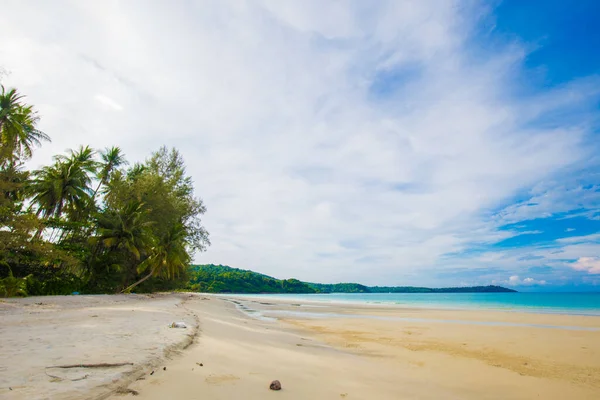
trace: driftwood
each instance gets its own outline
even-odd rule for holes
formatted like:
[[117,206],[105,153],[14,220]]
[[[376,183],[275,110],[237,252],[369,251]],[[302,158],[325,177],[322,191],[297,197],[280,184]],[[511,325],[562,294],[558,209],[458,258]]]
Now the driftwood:
[[47,369],[52,368],[60,368],[64,369],[75,368],[108,368],[124,366],[129,365],[134,365],[133,363],[129,362],[126,362],[122,363],[109,363],[87,364],[80,364],[66,365],[50,366],[46,367]]

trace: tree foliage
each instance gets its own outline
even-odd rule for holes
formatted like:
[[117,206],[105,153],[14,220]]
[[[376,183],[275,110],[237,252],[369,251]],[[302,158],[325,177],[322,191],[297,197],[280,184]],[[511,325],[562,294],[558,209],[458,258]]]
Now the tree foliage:
[[76,291],[86,293],[100,293],[151,289],[155,287],[169,287],[169,282],[177,282],[186,272],[194,252],[204,250],[211,243],[200,217],[207,211],[202,201],[195,197],[192,180],[186,173],[184,160],[176,149],[161,148],[144,161],[127,168],[128,163],[121,149],[116,146],[97,151],[86,145],[56,156],[51,164],[34,171],[27,171],[22,168],[36,148],[50,138],[36,127],[40,119],[33,107],[24,103],[24,97],[15,90],[1,87],[0,100],[0,275],[1,295],[46,294],[64,294]]
[[32,106],[28,105],[23,102],[24,96],[19,94],[15,88],[7,90],[3,85],[0,85],[0,165],[4,166],[9,165],[14,165],[24,160],[31,158],[34,148],[41,145],[42,141],[49,141],[49,137],[44,133],[40,131],[36,128],[39,118]]
[[316,291],[308,285],[296,279],[290,279],[282,280],[247,270],[243,270],[220,265],[206,264],[208,265],[197,265],[190,267],[189,276],[189,289],[195,291],[201,292],[224,293],[316,293]]

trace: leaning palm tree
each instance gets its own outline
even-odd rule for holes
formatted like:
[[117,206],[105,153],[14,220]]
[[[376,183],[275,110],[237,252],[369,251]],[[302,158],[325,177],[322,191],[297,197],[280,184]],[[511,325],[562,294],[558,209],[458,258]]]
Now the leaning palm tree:
[[33,107],[22,102],[24,96],[19,94],[14,88],[7,91],[4,86],[0,85],[0,162],[3,166],[9,164],[13,164],[21,159],[24,160],[31,158],[34,147],[41,145],[41,141],[50,141],[50,137],[36,128],[39,118]]
[[98,181],[98,185],[94,191],[91,198],[92,202],[93,202],[101,187],[106,184],[115,170],[119,167],[127,164],[127,162],[122,151],[119,147],[115,146],[100,152],[102,161],[97,175]]
[[183,224],[175,224],[160,240],[151,250],[149,257],[140,264],[138,268],[138,273],[149,272],[144,276],[133,284],[124,289],[122,292],[129,292],[134,288],[145,281],[154,276],[160,276],[171,279],[183,272],[191,260],[191,258],[187,250],[187,242],[188,232]]

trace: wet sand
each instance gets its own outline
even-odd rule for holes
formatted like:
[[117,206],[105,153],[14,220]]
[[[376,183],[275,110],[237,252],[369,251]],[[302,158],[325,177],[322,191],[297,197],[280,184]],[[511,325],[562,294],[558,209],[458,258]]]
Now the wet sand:
[[[75,306],[40,323],[36,314],[17,313],[23,320],[3,325],[0,332],[2,365],[0,387],[1,398],[48,398],[227,399],[469,399],[600,399],[600,317],[514,313],[507,312],[434,310],[335,304],[297,303],[226,296],[172,295],[149,299],[127,300],[109,307]],[[56,363],[81,362],[83,357],[98,362],[131,359],[136,365],[125,367],[125,371],[78,371],[91,376],[79,381],[53,381],[39,367]],[[178,311],[178,320],[199,321],[199,334],[192,345],[180,352],[165,350],[182,343],[189,331],[165,328]],[[17,331],[23,323],[34,329],[45,345],[18,337]],[[77,333],[65,340],[49,333],[57,327],[79,326]],[[90,315],[104,313],[105,322],[88,329]],[[109,344],[97,338],[100,332],[121,334]],[[283,389],[278,392],[268,390],[273,379],[281,380]],[[4,385],[20,383],[23,388],[7,392]],[[40,306],[18,304],[21,310],[34,310]],[[0,304],[3,313],[7,303]],[[61,317],[74,312],[72,317]]]

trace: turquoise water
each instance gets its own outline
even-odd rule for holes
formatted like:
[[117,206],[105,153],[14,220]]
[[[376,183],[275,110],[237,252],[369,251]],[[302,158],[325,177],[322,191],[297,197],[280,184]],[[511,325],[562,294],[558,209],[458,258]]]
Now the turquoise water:
[[480,309],[568,314],[579,315],[593,315],[600,316],[600,293],[421,293],[381,293],[355,294],[338,293],[334,294],[284,294],[238,295],[242,297],[259,297],[265,299],[271,298],[325,302],[330,303],[346,303],[395,305],[406,307],[461,309]]

